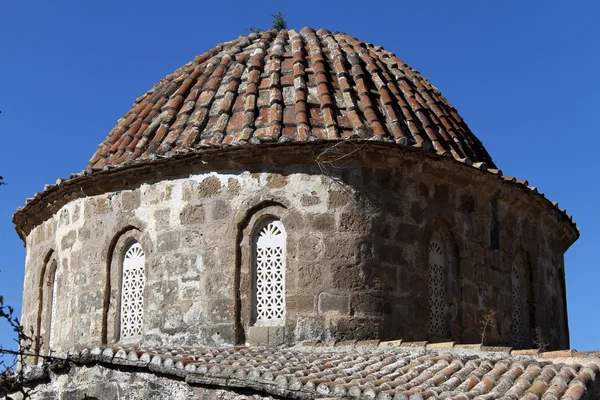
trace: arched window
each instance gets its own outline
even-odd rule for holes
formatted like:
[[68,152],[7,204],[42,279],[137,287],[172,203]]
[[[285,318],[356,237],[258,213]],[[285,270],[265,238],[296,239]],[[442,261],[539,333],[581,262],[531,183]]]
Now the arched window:
[[52,287],[50,298],[48,299],[50,306],[50,314],[49,329],[48,346],[50,351],[54,345],[55,327],[56,314],[57,292],[57,274],[56,261],[54,261],[50,273],[51,273],[48,288]]
[[121,306],[121,325],[120,337],[125,338],[139,336],[143,334],[143,315],[145,276],[145,254],[140,244],[135,241],[128,249],[125,254],[123,262],[122,271]]
[[260,225],[260,229],[256,229],[253,240],[254,271],[253,282],[253,312],[255,325],[272,326],[284,325],[286,307],[285,302],[285,280],[286,258],[286,234],[282,223],[277,220],[269,220]]
[[522,348],[523,344],[523,329],[522,312],[521,289],[521,285],[517,268],[513,267],[511,272],[512,292],[512,344],[514,348]]
[[448,295],[446,288],[448,279],[447,277],[450,266],[442,245],[438,240],[432,239],[429,244],[429,298],[430,334],[435,337],[445,338],[449,337],[449,321],[447,317],[448,307],[447,303]]

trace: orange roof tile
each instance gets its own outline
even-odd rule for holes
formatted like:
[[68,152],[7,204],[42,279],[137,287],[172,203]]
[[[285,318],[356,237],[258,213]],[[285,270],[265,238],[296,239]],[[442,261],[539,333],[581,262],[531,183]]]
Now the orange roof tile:
[[167,156],[181,150],[278,142],[282,143],[322,140],[361,139],[386,141],[404,146],[429,146],[438,154],[451,156],[460,161],[482,162],[495,169],[490,155],[453,108],[434,86],[394,55],[380,47],[364,43],[343,33],[304,28],[299,32],[292,30],[270,31],[241,37],[232,41],[219,44],[158,82],[149,92],[138,98],[130,110],[110,132],[90,161],[88,168],[123,165],[160,155]]
[[449,342],[448,347],[428,345],[424,342],[392,344],[369,341],[347,341],[335,343],[305,343],[292,347],[273,348],[254,346],[211,347],[207,346],[175,347],[98,347],[70,353],[69,359],[76,364],[86,365],[97,364],[129,370],[134,366],[140,371],[182,378],[190,385],[243,388],[259,395],[274,395],[286,398],[310,399],[315,398],[424,399],[570,399],[597,398],[600,393],[600,358],[567,350],[562,354],[543,353],[539,356],[513,355],[508,353],[508,348],[485,350],[482,346],[458,347]]

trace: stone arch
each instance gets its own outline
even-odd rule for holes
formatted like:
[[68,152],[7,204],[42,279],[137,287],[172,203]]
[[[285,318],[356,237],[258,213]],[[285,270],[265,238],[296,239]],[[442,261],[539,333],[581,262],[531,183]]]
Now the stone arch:
[[427,274],[429,325],[428,333],[431,339],[436,340],[454,339],[460,340],[460,297],[461,286],[459,281],[460,273],[457,254],[456,241],[445,223],[439,221],[437,229],[432,229],[427,242],[426,254],[427,258]]
[[[112,239],[107,249],[106,274],[106,283],[104,296],[103,315],[101,341],[104,344],[117,342],[120,340],[121,318],[121,302],[123,270],[123,264],[127,252],[133,244],[139,243],[144,253],[145,259],[145,265],[148,265],[148,256],[152,249],[151,243],[141,229],[133,225],[124,225]],[[145,267],[145,275],[147,280],[148,269]]]
[[277,220],[285,222],[286,212],[288,208],[287,202],[276,200],[263,200],[251,207],[242,215],[237,217],[236,253],[235,262],[236,264],[234,282],[235,300],[235,307],[236,343],[241,344],[246,342],[247,329],[251,327],[252,315],[252,264],[253,260],[252,253],[252,239],[254,231],[259,224],[267,220]]
[[43,260],[39,281],[39,287],[38,298],[39,298],[35,340],[36,358],[36,364],[38,360],[38,355],[48,355],[51,348],[54,343],[54,324],[56,317],[56,309],[58,278],[57,274],[58,268],[58,258],[55,251],[51,249],[46,254]]

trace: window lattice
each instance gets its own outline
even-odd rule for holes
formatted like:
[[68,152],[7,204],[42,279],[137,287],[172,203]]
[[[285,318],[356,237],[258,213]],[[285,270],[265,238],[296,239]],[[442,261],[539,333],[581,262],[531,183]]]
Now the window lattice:
[[446,283],[446,275],[447,261],[442,248],[441,244],[437,241],[432,240],[429,245],[429,267],[430,271],[429,294],[430,333],[434,335],[444,337],[448,335],[446,323],[446,291],[445,287]]
[[52,284],[52,298],[51,302],[50,323],[48,347],[52,348],[54,344],[55,321],[56,317],[56,307],[57,289],[56,268],[53,273]]
[[127,250],[123,263],[122,289],[121,304],[121,338],[141,335],[143,324],[143,302],[145,282],[145,255],[140,243],[135,243]]
[[513,267],[512,272],[512,331],[513,347],[517,348],[521,348],[523,345],[523,340],[522,335],[523,331],[522,322],[522,317],[521,290],[519,276],[517,269]]
[[257,324],[274,325],[283,323],[285,316],[285,276],[286,240],[284,227],[280,221],[272,221],[259,231],[255,240],[255,311]]

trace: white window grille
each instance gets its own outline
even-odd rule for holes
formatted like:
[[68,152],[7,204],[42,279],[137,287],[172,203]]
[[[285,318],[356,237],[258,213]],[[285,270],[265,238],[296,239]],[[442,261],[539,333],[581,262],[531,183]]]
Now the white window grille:
[[121,338],[143,335],[143,312],[145,277],[145,255],[140,243],[134,243],[126,252],[123,263],[122,282],[121,309]]
[[278,220],[269,222],[257,232],[255,239],[255,271],[254,278],[255,282],[254,311],[257,325],[283,325],[285,318],[285,278],[286,256],[286,234],[282,223]]
[[51,302],[50,321],[49,338],[48,345],[49,349],[53,348],[54,343],[55,325],[56,316],[57,288],[57,270],[55,266],[52,278],[52,292],[51,296],[52,296]]
[[429,270],[430,268],[429,292],[430,333],[435,336],[444,337],[448,337],[448,330],[446,322],[446,278],[448,263],[442,247],[438,241],[432,240],[429,245]]
[[513,266],[511,275],[512,287],[512,330],[513,348],[522,348],[523,344],[522,332],[523,334],[522,320],[521,288],[518,270]]

